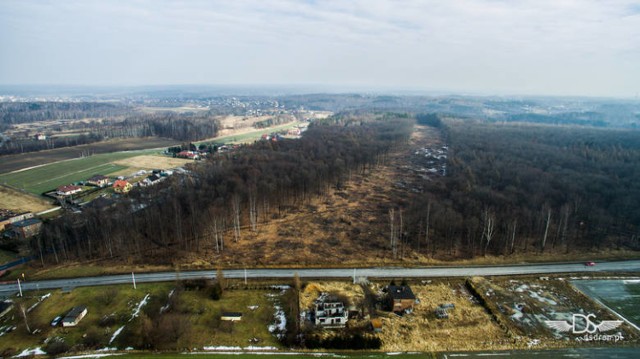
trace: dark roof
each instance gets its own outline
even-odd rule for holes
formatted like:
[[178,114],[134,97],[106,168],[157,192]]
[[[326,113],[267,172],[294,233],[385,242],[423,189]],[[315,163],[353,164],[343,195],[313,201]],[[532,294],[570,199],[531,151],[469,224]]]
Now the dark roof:
[[85,306],[75,306],[77,307],[73,307],[67,314],[64,319],[65,319],[65,322],[68,319],[72,319],[72,320],[79,316],[86,308]]
[[242,313],[240,312],[225,312],[221,314],[223,315],[221,316],[226,317],[241,317],[242,315]]
[[13,302],[9,301],[0,301],[0,312],[2,312],[9,307],[13,305]]
[[42,222],[39,219],[35,218],[29,218],[31,219],[27,219],[20,221],[18,221],[12,224],[13,227],[24,227],[40,223]]
[[394,299],[411,299],[415,300],[416,298],[414,294],[409,286],[389,286],[388,289],[388,294]]

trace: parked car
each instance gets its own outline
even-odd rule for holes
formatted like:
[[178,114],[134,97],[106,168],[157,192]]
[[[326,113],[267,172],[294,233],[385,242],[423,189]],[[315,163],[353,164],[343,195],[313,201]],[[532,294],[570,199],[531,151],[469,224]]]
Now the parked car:
[[50,325],[53,327],[54,327],[58,326],[63,318],[62,316],[57,316],[51,321]]
[[585,266],[594,266],[596,265],[595,262],[591,261],[589,261],[585,263]]

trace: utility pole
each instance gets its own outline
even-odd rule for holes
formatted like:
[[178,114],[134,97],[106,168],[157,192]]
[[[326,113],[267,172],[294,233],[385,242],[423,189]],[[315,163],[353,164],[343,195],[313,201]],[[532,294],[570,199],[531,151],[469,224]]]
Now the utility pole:
[[134,289],[137,289],[136,284],[134,273],[132,271],[132,280]]
[[247,271],[245,267],[244,272],[244,284],[247,285]]

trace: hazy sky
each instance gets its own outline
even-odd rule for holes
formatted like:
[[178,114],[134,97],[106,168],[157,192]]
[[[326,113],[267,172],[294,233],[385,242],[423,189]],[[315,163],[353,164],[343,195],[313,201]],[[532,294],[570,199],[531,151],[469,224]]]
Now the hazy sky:
[[640,1],[614,0],[399,0],[395,1],[373,0],[300,1],[286,0],[167,1],[157,0],[120,1],[62,0],[0,0],[0,84],[147,85],[178,84],[308,84],[370,88],[416,89],[495,94],[546,94],[631,97],[640,92]]

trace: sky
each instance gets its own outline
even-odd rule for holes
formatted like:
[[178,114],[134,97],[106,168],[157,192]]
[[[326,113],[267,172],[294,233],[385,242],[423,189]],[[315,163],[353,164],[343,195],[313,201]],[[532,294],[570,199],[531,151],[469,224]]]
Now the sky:
[[346,88],[440,91],[465,94],[564,95],[622,97],[636,97],[640,90],[640,1],[618,0],[377,0],[202,0],[182,1],[160,0],[0,0],[0,85],[29,85],[38,84],[106,86],[172,85],[177,84],[224,85],[317,85],[326,88]]

